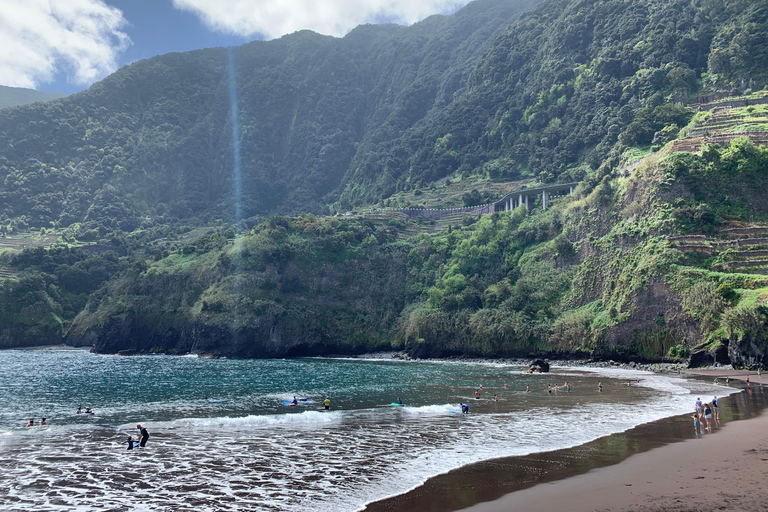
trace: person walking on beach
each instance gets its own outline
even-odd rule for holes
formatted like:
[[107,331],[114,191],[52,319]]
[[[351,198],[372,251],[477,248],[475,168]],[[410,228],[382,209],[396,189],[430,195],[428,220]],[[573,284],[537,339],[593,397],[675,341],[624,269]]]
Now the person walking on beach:
[[716,424],[719,424],[719,406],[717,397],[715,396],[712,401],[712,408]]
[[707,431],[711,431],[711,425],[712,411],[710,407],[710,404],[704,404],[704,417],[706,421],[707,427],[706,426]]
[[[145,447],[149,437],[149,433],[148,432],[141,424],[137,424],[137,429],[139,429],[141,437],[140,440],[140,447]],[[138,442],[139,438],[137,438]]]
[[697,435],[699,434],[699,429],[698,431],[699,423],[699,418],[697,413],[695,413],[690,417],[693,419],[694,429],[694,434]]
[[700,398],[697,397],[696,401],[695,402],[695,409],[700,419],[703,417],[703,404]]

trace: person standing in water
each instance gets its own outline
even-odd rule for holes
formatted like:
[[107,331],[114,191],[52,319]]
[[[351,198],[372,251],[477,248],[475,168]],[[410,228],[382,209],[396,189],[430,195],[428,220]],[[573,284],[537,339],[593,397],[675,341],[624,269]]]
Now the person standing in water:
[[329,410],[330,408],[331,402],[330,397],[327,396],[323,402],[323,403],[325,410]]
[[480,399],[480,394],[479,390],[476,390],[475,393],[475,399]]
[[598,389],[601,394],[603,390],[603,388],[602,383],[599,380],[598,385]]
[[[144,448],[149,438],[149,434],[147,430],[140,424],[137,424],[137,429],[139,429],[141,437],[140,440],[140,447]],[[137,441],[139,440],[137,437]]]
[[30,427],[31,427],[35,426],[33,418],[30,418],[27,425],[25,426]]
[[550,393],[551,395],[552,391],[551,385],[548,385],[548,393]]
[[526,392],[530,392],[530,387],[528,384],[526,387]]

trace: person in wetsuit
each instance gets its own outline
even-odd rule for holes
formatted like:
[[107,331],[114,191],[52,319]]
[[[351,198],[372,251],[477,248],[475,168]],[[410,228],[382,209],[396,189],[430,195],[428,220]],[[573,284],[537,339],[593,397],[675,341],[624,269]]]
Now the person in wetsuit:
[[141,424],[137,424],[137,429],[141,430],[140,431],[141,436],[140,443],[140,447],[145,447],[146,443],[149,438],[149,434],[147,430],[143,428]]
[[461,412],[464,414],[469,414],[469,406],[466,404],[462,403],[460,404],[461,408]]
[[133,437],[129,435],[128,437],[127,444],[128,442],[127,450],[133,450],[134,448],[134,441]]

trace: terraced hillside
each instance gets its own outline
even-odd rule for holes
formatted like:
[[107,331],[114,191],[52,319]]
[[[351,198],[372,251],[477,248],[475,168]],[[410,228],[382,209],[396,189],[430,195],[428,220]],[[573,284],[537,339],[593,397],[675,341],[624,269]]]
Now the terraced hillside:
[[733,272],[763,275],[768,275],[768,224],[755,224],[754,225],[726,228],[720,230],[712,236],[698,235],[690,235],[673,237],[669,238],[675,248],[687,253],[698,253],[708,258],[712,263],[712,269],[725,272]]

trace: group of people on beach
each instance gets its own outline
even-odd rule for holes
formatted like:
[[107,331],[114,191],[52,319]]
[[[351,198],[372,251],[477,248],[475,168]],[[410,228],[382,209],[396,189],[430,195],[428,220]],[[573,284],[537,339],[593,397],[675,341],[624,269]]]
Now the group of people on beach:
[[[694,433],[697,434],[701,433],[703,428],[710,433],[712,428],[711,423],[714,418],[716,425],[720,424],[718,401],[716,395],[710,403],[703,403],[701,399],[697,398],[695,402],[695,411],[691,418],[694,420]],[[706,427],[702,426],[706,423]]]

